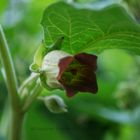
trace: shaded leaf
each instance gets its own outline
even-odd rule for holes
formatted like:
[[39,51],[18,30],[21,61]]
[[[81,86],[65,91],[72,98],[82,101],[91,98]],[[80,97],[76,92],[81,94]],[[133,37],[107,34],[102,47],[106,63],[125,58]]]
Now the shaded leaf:
[[58,37],[63,36],[64,36],[64,41],[62,45],[62,49],[65,51],[75,54],[75,53],[84,52],[100,52],[106,49],[114,48],[121,49],[125,49],[137,54],[140,54],[140,27],[127,13],[121,6],[117,5],[113,5],[111,6],[97,11],[93,10],[83,9],[77,8],[71,5],[61,2],[59,2],[48,7],[44,12],[44,14],[41,23],[44,29],[45,41],[47,45],[48,46],[54,42]]

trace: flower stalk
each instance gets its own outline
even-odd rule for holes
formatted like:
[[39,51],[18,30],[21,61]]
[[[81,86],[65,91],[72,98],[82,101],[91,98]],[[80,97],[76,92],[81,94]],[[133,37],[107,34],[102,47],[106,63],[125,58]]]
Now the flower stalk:
[[33,102],[37,97],[42,90],[42,88],[40,84],[38,82],[32,91],[31,90],[31,95],[27,97],[27,99],[26,100],[24,105],[23,103],[22,112],[25,113],[26,113],[29,108]]

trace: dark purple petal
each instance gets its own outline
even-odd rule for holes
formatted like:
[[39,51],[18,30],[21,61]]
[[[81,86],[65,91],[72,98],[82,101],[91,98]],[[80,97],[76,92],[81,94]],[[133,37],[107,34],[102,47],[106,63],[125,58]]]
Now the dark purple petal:
[[66,93],[68,97],[71,97],[75,95],[76,94],[76,90],[75,92],[71,87],[65,86]]
[[88,70],[83,73],[84,75],[81,83],[77,85],[78,92],[79,91],[83,92],[87,92],[96,93],[98,90],[97,82],[96,78],[96,74],[93,72],[89,70]]
[[60,60],[59,65],[59,73],[57,78],[58,82],[60,80],[63,73],[67,68],[72,61],[73,61],[74,57],[70,56],[66,57],[65,57]]
[[81,54],[78,54],[74,56],[76,60],[80,61],[78,62],[84,65],[88,65],[87,66],[92,68],[92,70],[96,70],[97,69],[97,65],[96,60],[97,62],[97,56],[89,54],[83,53],[79,53]]
[[59,74],[57,78],[58,80],[63,86],[66,91],[68,96],[70,97],[74,95],[78,92],[87,92],[96,93],[98,90],[97,82],[96,77],[95,71],[97,67],[97,66],[96,62],[97,58],[96,56],[84,53],[80,53],[82,54],[75,55],[74,57],[66,57],[60,60],[59,65],[60,70]]

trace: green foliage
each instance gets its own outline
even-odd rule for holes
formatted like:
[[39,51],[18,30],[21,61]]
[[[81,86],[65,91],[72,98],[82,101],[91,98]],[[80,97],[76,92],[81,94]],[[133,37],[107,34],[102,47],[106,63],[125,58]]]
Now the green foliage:
[[8,2],[8,0],[1,0],[0,3],[0,16],[1,14],[6,7]]
[[[140,78],[139,74],[133,75],[137,68],[139,72],[139,66],[136,62],[135,56],[120,50],[115,50],[123,48],[140,55],[139,43],[140,41],[140,32],[139,25],[127,13],[122,7],[117,5],[111,6],[101,10],[96,11],[87,9],[81,9],[81,8],[63,3],[56,3],[48,7],[45,12],[42,20],[45,36],[45,41],[47,45],[47,49],[52,47],[59,37],[64,37],[64,41],[62,44],[62,49],[70,53],[85,52],[92,53],[99,52],[105,49],[107,50],[98,56],[98,68],[97,75],[99,87],[99,93],[94,95],[90,94],[77,94],[74,98],[68,99],[63,91],[58,90],[50,91],[43,90],[42,96],[55,94],[61,96],[65,101],[68,107],[68,113],[56,115],[49,112],[41,102],[35,102],[26,117],[24,127],[23,140],[46,140],[44,139],[53,140],[90,140],[94,138],[96,140],[139,140],[140,134],[139,129],[140,123],[139,119],[140,115],[140,111],[139,106],[135,106],[135,109],[127,111],[123,108],[119,108],[118,105],[121,99],[115,98],[118,85],[124,80],[127,82],[130,77],[134,77],[133,84],[136,82],[136,78]],[[10,49],[15,63],[17,76],[20,82],[30,74],[28,69],[29,65],[33,59],[33,54],[40,43],[42,39],[42,31],[39,25],[42,14],[47,5],[59,0],[44,0],[40,1],[34,0],[18,1],[13,7],[5,0],[0,0],[0,14],[4,16],[0,19],[3,24]],[[7,92],[4,81],[0,72],[0,75],[0,139],[4,136],[1,130],[4,130],[3,121],[8,122],[10,114],[2,115],[3,107],[6,104]],[[6,6],[9,7],[19,13],[20,17],[18,21],[11,25],[10,23],[16,16],[11,16],[7,18],[8,9],[5,10]],[[35,62],[40,65],[42,56],[37,56]],[[76,0],[78,2],[87,2],[87,0]],[[71,18],[71,27],[68,22],[69,18]],[[2,22],[3,17],[7,19],[6,22]],[[91,2],[100,0],[88,0]],[[96,6],[93,2],[93,7],[97,7]],[[109,50],[107,49],[114,48],[114,50]],[[72,29],[70,35],[70,27]],[[38,55],[41,55],[42,50]],[[138,91],[135,91],[137,96]],[[134,98],[132,94],[132,101]],[[103,1],[106,3],[107,0]],[[72,51],[70,48],[71,45]]]
[[58,37],[62,36],[64,37],[64,41],[62,45],[62,49],[66,51],[74,54],[80,52],[91,52],[89,53],[104,51],[102,50],[114,48],[121,49],[125,49],[137,54],[140,54],[140,28],[138,24],[132,19],[122,7],[118,5],[114,5],[98,11],[85,9],[81,9],[75,6],[69,5],[65,3],[60,2],[50,6],[45,10],[41,23],[43,27],[44,31],[45,39],[47,46],[48,46],[54,42]]

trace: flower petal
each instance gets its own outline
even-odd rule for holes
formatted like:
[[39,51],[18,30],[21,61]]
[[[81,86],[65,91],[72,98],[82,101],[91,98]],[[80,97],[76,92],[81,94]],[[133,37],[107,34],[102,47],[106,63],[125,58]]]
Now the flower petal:
[[92,70],[96,70],[97,69],[97,65],[96,60],[97,62],[97,56],[85,53],[80,53],[74,56],[76,60],[80,61],[78,62],[84,65],[86,65],[92,68]]
[[66,57],[60,60],[59,65],[60,70],[59,74],[57,78],[58,80],[63,86],[67,93],[67,96],[71,97],[77,93],[78,92],[87,92],[96,93],[98,90],[97,82],[96,77],[95,70],[97,69],[97,65],[96,62],[97,58],[95,55],[85,54],[87,53],[82,53],[77,55],[76,55],[73,57]]
[[81,83],[74,85],[70,86],[65,83],[64,81],[60,81],[61,83],[64,87],[67,93],[67,96],[70,97],[74,96],[76,93],[81,92],[87,92],[94,93],[95,94],[98,90],[98,88],[96,80],[96,75],[94,74],[92,74],[90,78],[88,77],[83,79]]
[[59,73],[57,77],[58,82],[60,80],[63,73],[67,68],[72,61],[73,61],[74,57],[70,56],[66,56],[68,57],[65,57],[61,59],[60,60],[58,65],[59,67]]

